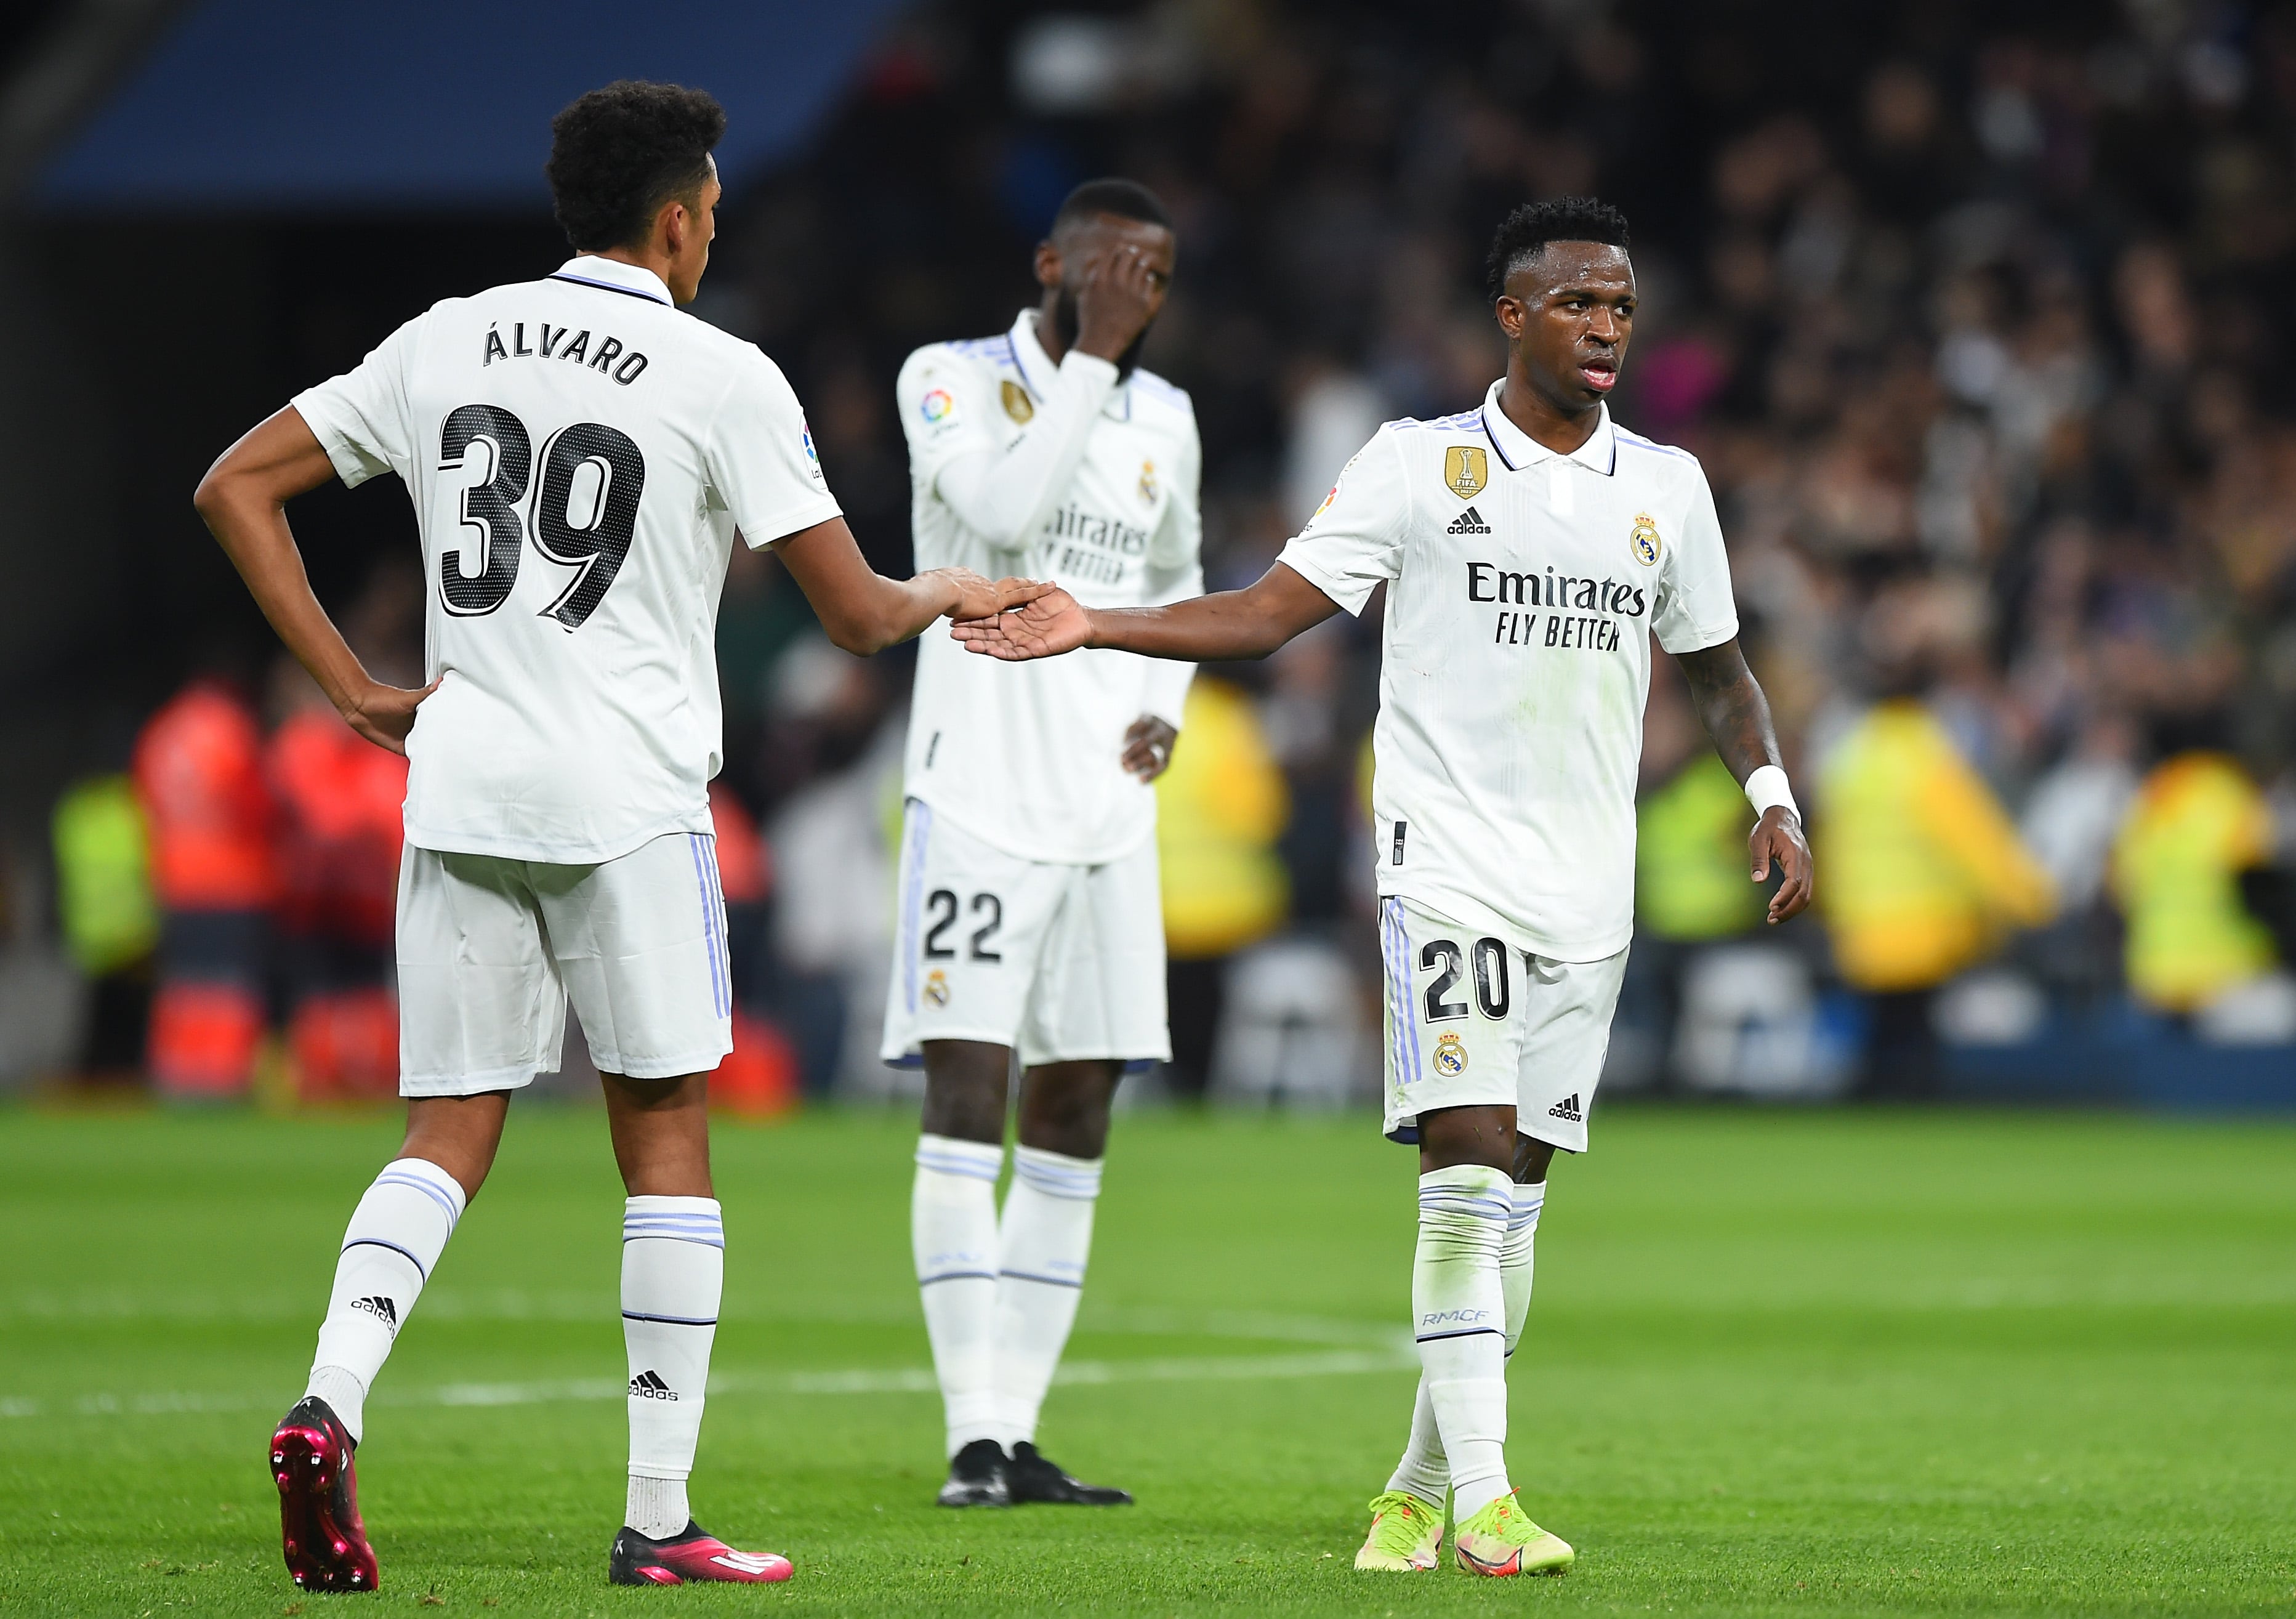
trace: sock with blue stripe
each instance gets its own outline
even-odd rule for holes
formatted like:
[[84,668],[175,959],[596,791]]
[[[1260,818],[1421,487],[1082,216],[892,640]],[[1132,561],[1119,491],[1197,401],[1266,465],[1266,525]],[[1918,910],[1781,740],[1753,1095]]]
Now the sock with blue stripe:
[[[1505,1315],[1505,1353],[1511,1358],[1522,1335],[1532,1291],[1535,1235],[1546,1188],[1545,1182],[1513,1187],[1513,1212],[1501,1253],[1500,1270]],[[1405,1492],[1440,1507],[1449,1485],[1449,1467],[1423,1373],[1416,1395],[1409,1440],[1387,1488]]]
[[620,1303],[629,1370],[627,1404],[630,1440],[626,1524],[657,1540],[682,1533],[689,1518],[685,1484],[693,1467],[704,1408],[710,1356],[722,1294],[724,1238],[720,1205],[714,1198],[641,1195],[626,1199]]
[[995,1191],[1004,1159],[1003,1146],[926,1134],[918,1138],[912,1203],[913,1254],[936,1371],[944,1400],[947,1451],[950,1458],[973,1440],[998,1437],[994,1368],[997,1258],[997,1213]]
[[1033,1442],[1041,1407],[1075,1321],[1089,1252],[1103,1161],[1081,1159],[1020,1144],[1014,1149],[1014,1178],[1007,1194],[1000,1226],[996,1305],[995,1371],[996,1436],[1008,1451],[1021,1442]]
[[447,1170],[424,1159],[401,1158],[388,1164],[360,1200],[347,1228],[326,1317],[321,1327],[307,1393],[327,1401],[356,1442],[363,1437],[363,1404],[365,1397],[465,1207],[465,1192]]
[[1463,1521],[1509,1491],[1504,1451],[1507,1419],[1505,1360],[1507,1344],[1505,1299],[1500,1262],[1513,1210],[1511,1179],[1503,1170],[1469,1164],[1434,1171],[1419,1177],[1420,1213],[1412,1286],[1414,1327],[1425,1390],[1449,1465],[1455,1521]]

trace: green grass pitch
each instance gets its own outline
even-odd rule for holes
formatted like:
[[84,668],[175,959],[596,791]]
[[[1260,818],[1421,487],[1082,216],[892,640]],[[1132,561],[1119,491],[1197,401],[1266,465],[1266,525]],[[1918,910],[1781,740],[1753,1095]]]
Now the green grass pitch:
[[2109,1117],[1611,1109],[1590,1156],[1557,1166],[1529,1335],[1512,1370],[1511,1463],[1529,1508],[1581,1553],[1564,1581],[1357,1575],[1349,1559],[1401,1441],[1413,1384],[1405,1325],[1414,1165],[1369,1122],[1135,1116],[1119,1122],[1083,1318],[1043,1434],[1055,1458],[1137,1492],[1135,1509],[947,1513],[933,1507],[940,1426],[906,1258],[909,1123],[873,1114],[720,1131],[717,1169],[730,1234],[726,1309],[694,1496],[702,1522],[738,1544],[788,1552],[800,1572],[785,1588],[618,1591],[603,1576],[621,1497],[623,1362],[615,1305],[619,1190],[594,1113],[526,1108],[376,1391],[360,1471],[385,1586],[379,1597],[300,1598],[283,1574],[263,1442],[301,1383],[342,1220],[396,1137],[391,1121],[0,1114],[0,1615],[349,1613],[1183,1613],[2296,1614],[2296,1128]]

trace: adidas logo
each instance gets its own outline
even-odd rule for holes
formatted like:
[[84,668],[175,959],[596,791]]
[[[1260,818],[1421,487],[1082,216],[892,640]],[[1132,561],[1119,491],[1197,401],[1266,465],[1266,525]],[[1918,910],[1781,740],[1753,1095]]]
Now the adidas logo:
[[1549,1116],[1572,1122],[1584,1122],[1579,1096],[1576,1092],[1548,1110]]
[[394,1303],[390,1298],[381,1295],[372,1295],[355,1299],[351,1303],[351,1308],[370,1313],[383,1321],[390,1329],[394,1336],[398,1325],[398,1321]]
[[1483,519],[1476,508],[1471,505],[1450,524],[1446,532],[1452,535],[1487,535],[1495,531]]
[[669,1388],[657,1372],[649,1369],[631,1379],[629,1385],[630,1396],[636,1398],[650,1399],[674,1402],[679,1400],[679,1394]]

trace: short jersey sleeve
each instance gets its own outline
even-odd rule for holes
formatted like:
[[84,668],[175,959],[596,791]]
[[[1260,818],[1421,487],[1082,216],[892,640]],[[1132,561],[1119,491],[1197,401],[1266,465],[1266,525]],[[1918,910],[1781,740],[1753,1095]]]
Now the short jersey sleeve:
[[905,363],[895,383],[898,415],[907,441],[913,477],[921,487],[931,487],[945,466],[969,452],[999,450],[1003,445],[989,423],[979,366],[938,343],[914,351]]
[[1698,651],[1730,640],[1739,630],[1727,555],[1711,490],[1701,468],[1693,472],[1695,481],[1683,522],[1683,527],[1661,571],[1652,625],[1661,646],[1672,655]]
[[1359,614],[1377,585],[1398,577],[1410,512],[1409,489],[1402,449],[1392,427],[1385,427],[1347,464],[1325,501],[1298,536],[1288,542],[1277,560],[1308,579],[1351,615]]
[[1202,529],[1201,498],[1201,441],[1192,411],[1176,446],[1168,479],[1169,494],[1164,516],[1152,539],[1147,560],[1151,567],[1167,572],[1195,567],[1201,560]]
[[339,479],[353,488],[381,473],[396,471],[411,484],[416,450],[407,379],[423,317],[418,316],[393,332],[355,368],[296,395],[291,402],[325,450]]
[[731,515],[746,543],[757,549],[840,514],[840,508],[830,492],[801,406],[779,367],[760,351],[738,361],[736,374],[716,414],[709,450],[708,473],[713,492]]

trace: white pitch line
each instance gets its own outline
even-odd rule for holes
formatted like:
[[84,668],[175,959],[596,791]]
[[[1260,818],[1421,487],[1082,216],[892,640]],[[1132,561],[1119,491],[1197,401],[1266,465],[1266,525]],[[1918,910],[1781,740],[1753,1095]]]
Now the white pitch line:
[[[1417,1358],[1406,1344],[1382,1350],[1271,1356],[1169,1358],[1072,1361],[1059,1368],[1054,1381],[1062,1385],[1101,1386],[1137,1383],[1279,1380],[1417,1369]],[[726,1372],[712,1375],[709,1393],[717,1395],[871,1395],[935,1393],[939,1385],[929,1368],[895,1368],[782,1372]],[[627,1384],[611,1377],[504,1383],[458,1383],[405,1393],[381,1390],[374,1403],[395,1407],[484,1407],[627,1399]],[[50,1413],[88,1417],[231,1413],[276,1408],[278,1395],[167,1393],[134,1395],[94,1393],[55,1404],[25,1398],[0,1399],[0,1418],[32,1418]]]

